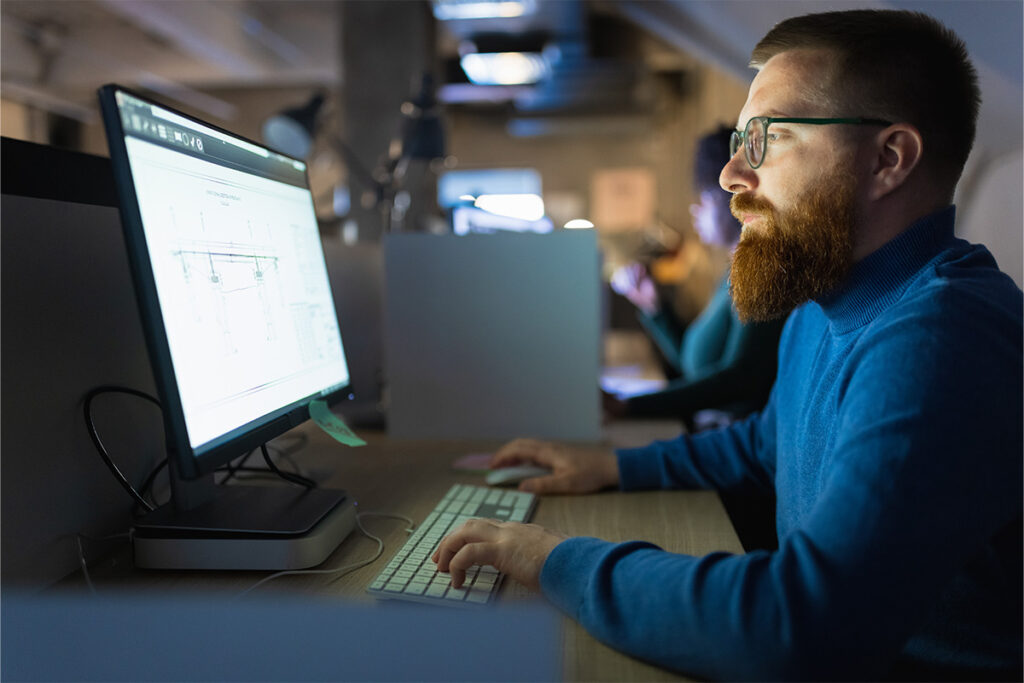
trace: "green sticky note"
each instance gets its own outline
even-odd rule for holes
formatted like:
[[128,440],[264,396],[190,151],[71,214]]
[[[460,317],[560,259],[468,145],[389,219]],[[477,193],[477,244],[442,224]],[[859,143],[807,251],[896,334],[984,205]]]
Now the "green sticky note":
[[309,405],[310,416],[321,429],[339,442],[353,447],[366,445],[365,441],[359,438],[340,417],[333,413],[325,402],[321,400],[314,400]]

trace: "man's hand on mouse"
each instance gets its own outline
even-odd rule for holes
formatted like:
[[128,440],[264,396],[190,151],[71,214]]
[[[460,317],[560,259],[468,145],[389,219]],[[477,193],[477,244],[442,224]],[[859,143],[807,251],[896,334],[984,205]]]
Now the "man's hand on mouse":
[[431,557],[440,572],[450,572],[452,587],[459,588],[464,584],[466,569],[478,565],[490,565],[517,581],[534,590],[539,590],[539,576],[545,561],[555,546],[568,537],[534,524],[526,524],[485,519],[471,519],[443,539]]
[[520,490],[537,494],[590,493],[619,485],[618,461],[614,453],[608,449],[580,448],[529,439],[517,439],[505,445],[495,453],[489,464],[492,469],[532,463],[552,470],[550,475],[525,480],[518,485]]

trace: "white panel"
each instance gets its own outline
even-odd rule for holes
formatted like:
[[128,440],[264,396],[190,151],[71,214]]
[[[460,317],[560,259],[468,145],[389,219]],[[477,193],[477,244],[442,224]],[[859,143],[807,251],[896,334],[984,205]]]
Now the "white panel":
[[984,244],[993,254],[1002,271],[1010,275],[1019,287],[1023,287],[1024,273],[1024,225],[1021,218],[1024,212],[1021,189],[1024,184],[1024,154],[1018,149],[991,162],[978,172],[979,176],[976,182],[972,184],[970,196],[961,198],[965,202],[958,208],[957,235],[969,241]]

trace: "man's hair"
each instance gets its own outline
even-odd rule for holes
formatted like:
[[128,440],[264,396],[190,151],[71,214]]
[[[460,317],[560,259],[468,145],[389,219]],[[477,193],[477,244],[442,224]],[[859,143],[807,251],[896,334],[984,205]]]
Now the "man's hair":
[[716,130],[698,139],[694,162],[694,187],[698,193],[708,190],[721,190],[719,181],[719,177],[723,168],[730,161],[730,138],[733,131],[732,126],[720,125]]
[[787,19],[776,25],[758,44],[752,53],[751,67],[761,68],[772,56],[794,49],[822,49],[830,51],[835,57],[830,82],[824,84],[836,116],[864,116],[911,124],[919,130],[925,143],[921,165],[931,171],[934,180],[945,185],[951,194],[973,145],[981,97],[975,69],[969,60],[966,47],[958,36],[935,19],[922,13],[892,10],[853,10],[813,14]]

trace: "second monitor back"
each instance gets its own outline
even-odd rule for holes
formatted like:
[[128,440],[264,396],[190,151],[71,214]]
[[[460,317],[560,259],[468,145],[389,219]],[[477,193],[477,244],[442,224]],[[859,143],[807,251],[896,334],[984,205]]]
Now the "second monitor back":
[[598,390],[601,358],[600,298],[600,261],[595,233],[568,231],[541,235],[504,234],[467,236],[407,234],[388,235],[384,242],[385,286],[385,369],[387,380],[389,434],[404,438],[511,438],[523,436],[574,441],[596,441],[600,436],[600,402]]

